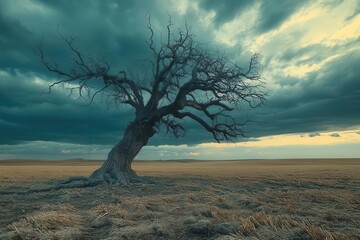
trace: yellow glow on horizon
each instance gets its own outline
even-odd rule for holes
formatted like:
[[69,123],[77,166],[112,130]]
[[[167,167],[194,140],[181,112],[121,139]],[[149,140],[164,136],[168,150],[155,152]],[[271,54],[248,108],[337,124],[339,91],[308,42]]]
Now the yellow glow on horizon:
[[[255,141],[243,142],[239,142],[235,144],[236,146],[251,147],[269,147],[292,146],[300,145],[303,146],[318,146],[336,144],[343,144],[360,143],[360,137],[359,130],[348,130],[344,131],[319,132],[319,136],[314,136],[310,138],[309,133],[300,135],[301,134],[291,134],[277,135],[262,137],[255,139]],[[231,148],[235,147],[233,143],[203,143],[196,146],[202,148],[213,148],[218,149]],[[339,137],[334,137],[335,134],[339,134]]]

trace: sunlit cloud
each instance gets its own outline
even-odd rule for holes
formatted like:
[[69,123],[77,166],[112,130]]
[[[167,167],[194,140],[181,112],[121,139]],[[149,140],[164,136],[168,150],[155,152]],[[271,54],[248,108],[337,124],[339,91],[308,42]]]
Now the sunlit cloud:
[[359,28],[360,20],[359,16],[355,18],[350,22],[344,23],[344,19],[346,19],[348,13],[353,8],[356,1],[344,1],[339,7],[334,9],[329,12],[323,11],[322,14],[313,19],[305,24],[304,26],[308,29],[305,34],[301,41],[303,45],[310,44],[320,43],[329,46],[333,46],[339,43],[339,41],[345,41],[350,39],[359,37],[360,32]]
[[292,65],[282,70],[284,74],[295,77],[300,78],[301,78],[305,76],[309,73],[316,71],[320,69],[325,65],[335,59],[340,56],[340,54],[337,54],[330,56],[323,60],[319,62],[311,64],[296,65]]
[[258,6],[256,6],[251,9],[247,11],[240,15],[230,22],[226,23],[223,25],[218,29],[214,31],[215,37],[215,41],[226,45],[232,47],[241,42],[240,38],[241,39],[245,37],[246,39],[246,36],[247,32],[251,30],[254,26],[255,25],[258,14]]
[[173,0],[171,1],[173,5],[177,11],[180,16],[185,15],[188,9],[190,4],[188,0]]

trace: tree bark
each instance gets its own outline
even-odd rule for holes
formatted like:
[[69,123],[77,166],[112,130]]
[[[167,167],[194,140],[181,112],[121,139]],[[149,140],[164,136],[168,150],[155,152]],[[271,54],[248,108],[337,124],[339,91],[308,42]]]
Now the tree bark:
[[141,124],[136,121],[130,123],[126,129],[123,137],[111,150],[108,155],[107,159],[101,167],[92,173],[92,175],[88,178],[91,180],[101,181],[105,182],[109,184],[115,184],[126,185],[131,182],[136,180],[138,178],[135,172],[132,168],[132,164],[133,160],[141,149],[142,147],[146,145],[150,137],[154,135],[155,131],[152,125],[145,124]]

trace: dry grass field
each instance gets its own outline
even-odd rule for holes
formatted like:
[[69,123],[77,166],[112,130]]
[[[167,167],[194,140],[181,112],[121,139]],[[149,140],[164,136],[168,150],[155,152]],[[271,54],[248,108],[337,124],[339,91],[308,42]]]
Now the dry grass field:
[[360,239],[360,159],[291,159],[287,160],[219,161],[136,161],[134,167],[139,175],[153,176],[157,184],[135,184],[128,186],[99,186],[86,188],[64,189],[24,194],[5,194],[3,190],[12,189],[38,188],[71,176],[87,176],[100,165],[100,161],[73,160],[69,161],[0,161],[0,210],[0,239],[275,239],[289,239],[293,240],[314,239]]

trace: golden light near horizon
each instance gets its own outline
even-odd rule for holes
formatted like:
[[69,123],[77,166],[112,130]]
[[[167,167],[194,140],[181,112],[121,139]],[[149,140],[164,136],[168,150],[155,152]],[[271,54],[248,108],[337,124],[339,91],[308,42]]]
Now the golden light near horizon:
[[297,134],[285,134],[268,136],[248,139],[248,141],[224,143],[218,143],[214,142],[191,145],[184,144],[180,145],[170,145],[146,146],[144,151],[147,153],[141,153],[138,159],[145,159],[151,155],[152,159],[169,159],[173,158],[178,159],[202,159],[206,160],[223,159],[254,159],[277,158],[310,158],[315,156],[325,158],[333,158],[346,157],[353,158],[358,156],[357,150],[360,145],[360,128],[342,131],[327,131]]
[[[336,144],[356,144],[360,143],[360,133],[359,129],[355,129],[357,130],[337,131],[321,132],[302,134],[290,134],[276,135],[250,139],[250,141],[244,142],[239,142],[235,143],[235,146],[252,147],[270,147],[293,146],[320,146]],[[222,149],[229,148],[234,148],[234,143],[203,143],[203,144],[196,145],[201,148]]]

